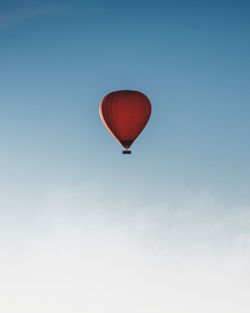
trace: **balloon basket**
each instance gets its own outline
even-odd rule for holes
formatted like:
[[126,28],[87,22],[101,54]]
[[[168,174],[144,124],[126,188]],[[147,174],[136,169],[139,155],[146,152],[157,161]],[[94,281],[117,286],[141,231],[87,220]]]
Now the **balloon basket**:
[[122,151],[122,154],[131,154],[131,151],[129,150],[126,150]]

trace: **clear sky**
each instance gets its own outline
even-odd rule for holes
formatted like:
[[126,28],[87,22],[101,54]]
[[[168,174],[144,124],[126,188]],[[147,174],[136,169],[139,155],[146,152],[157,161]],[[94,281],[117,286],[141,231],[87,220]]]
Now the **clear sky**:
[[[105,312],[206,313],[247,313],[250,309],[248,297],[250,272],[246,265],[250,263],[250,180],[250,91],[250,1],[14,1],[0,1],[0,214],[0,288],[5,300],[0,302],[0,311],[6,313],[61,313],[68,312],[101,313]],[[121,155],[122,148],[105,128],[99,117],[99,103],[107,93],[121,89],[139,90],[148,96],[152,104],[152,115],[148,125],[133,145],[131,156]]]

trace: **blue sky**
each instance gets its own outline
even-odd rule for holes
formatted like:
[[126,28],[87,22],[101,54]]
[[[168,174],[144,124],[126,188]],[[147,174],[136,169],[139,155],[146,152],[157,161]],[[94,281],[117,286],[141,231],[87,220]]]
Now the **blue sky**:
[[[247,144],[249,136],[249,93],[248,89],[249,73],[249,4],[242,2],[199,3],[163,2],[133,5],[129,2],[123,3],[39,2],[24,2],[20,3],[2,4],[1,23],[1,112],[2,154],[8,165],[1,163],[7,172],[15,163],[21,180],[34,171],[47,183],[52,179],[81,180],[84,175],[97,177],[103,170],[102,161],[107,165],[105,175],[116,172],[114,165],[121,169],[126,161],[120,155],[120,148],[99,122],[98,107],[101,98],[109,91],[123,89],[138,89],[147,94],[153,105],[152,120],[134,146],[133,160],[130,164],[133,177],[138,177],[137,168],[146,167],[150,175],[157,172],[156,182],[164,177],[191,185],[209,184],[214,188],[228,188],[237,192],[248,183],[249,169],[249,148]],[[6,176],[16,175],[8,172]]]
[[[250,128],[249,84],[250,78],[250,34],[249,1],[144,1],[139,2],[103,1],[0,1],[0,81],[1,85],[0,102],[0,163],[1,179],[0,183],[2,223],[7,229],[3,236],[13,238],[12,224],[22,232],[26,228],[33,234],[34,224],[39,230],[39,241],[45,244],[57,227],[52,225],[49,231],[39,220],[46,221],[52,209],[52,221],[65,218],[63,225],[67,234],[78,229],[75,223],[65,226],[67,219],[84,221],[85,215],[93,214],[98,218],[90,217],[95,225],[100,225],[105,234],[110,225],[114,225],[118,235],[125,236],[127,246],[130,250],[129,232],[134,229],[138,244],[144,251],[139,258],[149,249],[141,239],[145,232],[132,223],[134,211],[138,215],[136,221],[143,220],[152,233],[156,231],[162,250],[167,249],[169,242],[165,244],[161,237],[167,236],[175,241],[173,233],[180,231],[188,247],[193,244],[193,237],[188,237],[188,225],[196,230],[212,247],[220,236],[221,246],[227,246],[237,238],[249,239],[247,212],[250,204],[249,184],[250,166],[250,148],[249,144]],[[101,99],[109,92],[121,89],[140,90],[148,96],[152,104],[152,115],[148,125],[132,147],[132,156],[121,155],[122,148],[106,130],[99,117],[98,109]],[[215,235],[205,231],[213,228],[219,216],[223,235],[215,231]],[[176,222],[176,230],[165,235],[163,229],[167,228]],[[244,260],[237,247],[230,255]],[[228,219],[237,221],[235,230],[228,226]],[[29,245],[29,239],[23,235],[20,244]],[[202,251],[203,243],[201,239],[194,255]],[[97,246],[102,246],[100,233],[94,241]],[[110,219],[107,224],[99,220],[102,214]],[[51,256],[41,248],[48,263]],[[237,309],[239,313],[248,312],[245,308]],[[8,311],[5,306],[4,312],[17,312],[14,308]],[[162,230],[157,232],[157,222]],[[162,307],[160,313],[170,308]],[[24,307],[20,312],[30,312]],[[193,306],[192,313],[199,312]],[[79,258],[76,245],[75,256]],[[171,253],[179,255],[174,248]],[[47,307],[40,312],[49,312]],[[72,235],[72,243],[77,239]],[[88,245],[90,257],[92,251]],[[114,245],[119,245],[119,239]]]

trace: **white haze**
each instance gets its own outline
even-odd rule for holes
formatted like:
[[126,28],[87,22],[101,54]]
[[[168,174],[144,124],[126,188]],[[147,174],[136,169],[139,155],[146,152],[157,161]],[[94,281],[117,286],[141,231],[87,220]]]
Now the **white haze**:
[[0,251],[0,312],[11,313],[153,313],[250,313],[250,218],[247,207],[228,210],[208,193],[201,193],[175,205],[167,200],[156,207],[132,207],[126,208],[127,204],[120,199],[111,201],[104,197],[96,197],[93,190],[97,189],[90,187],[47,191],[44,196],[24,199],[3,194],[1,198]]

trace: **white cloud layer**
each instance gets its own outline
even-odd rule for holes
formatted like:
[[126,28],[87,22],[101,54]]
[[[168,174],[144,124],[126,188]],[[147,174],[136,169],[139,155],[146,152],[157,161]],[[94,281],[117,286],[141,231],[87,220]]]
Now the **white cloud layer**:
[[164,204],[155,208],[130,208],[126,211],[126,204],[115,200],[111,201],[103,196],[98,197],[91,190],[99,190],[91,187],[49,191],[42,199],[24,199],[18,205],[13,201],[1,199],[0,260],[0,312],[9,313],[83,313],[128,313],[236,313],[250,313],[250,235],[248,207],[228,211],[221,208],[222,204],[218,203],[210,196],[204,194],[175,207],[170,204]]

